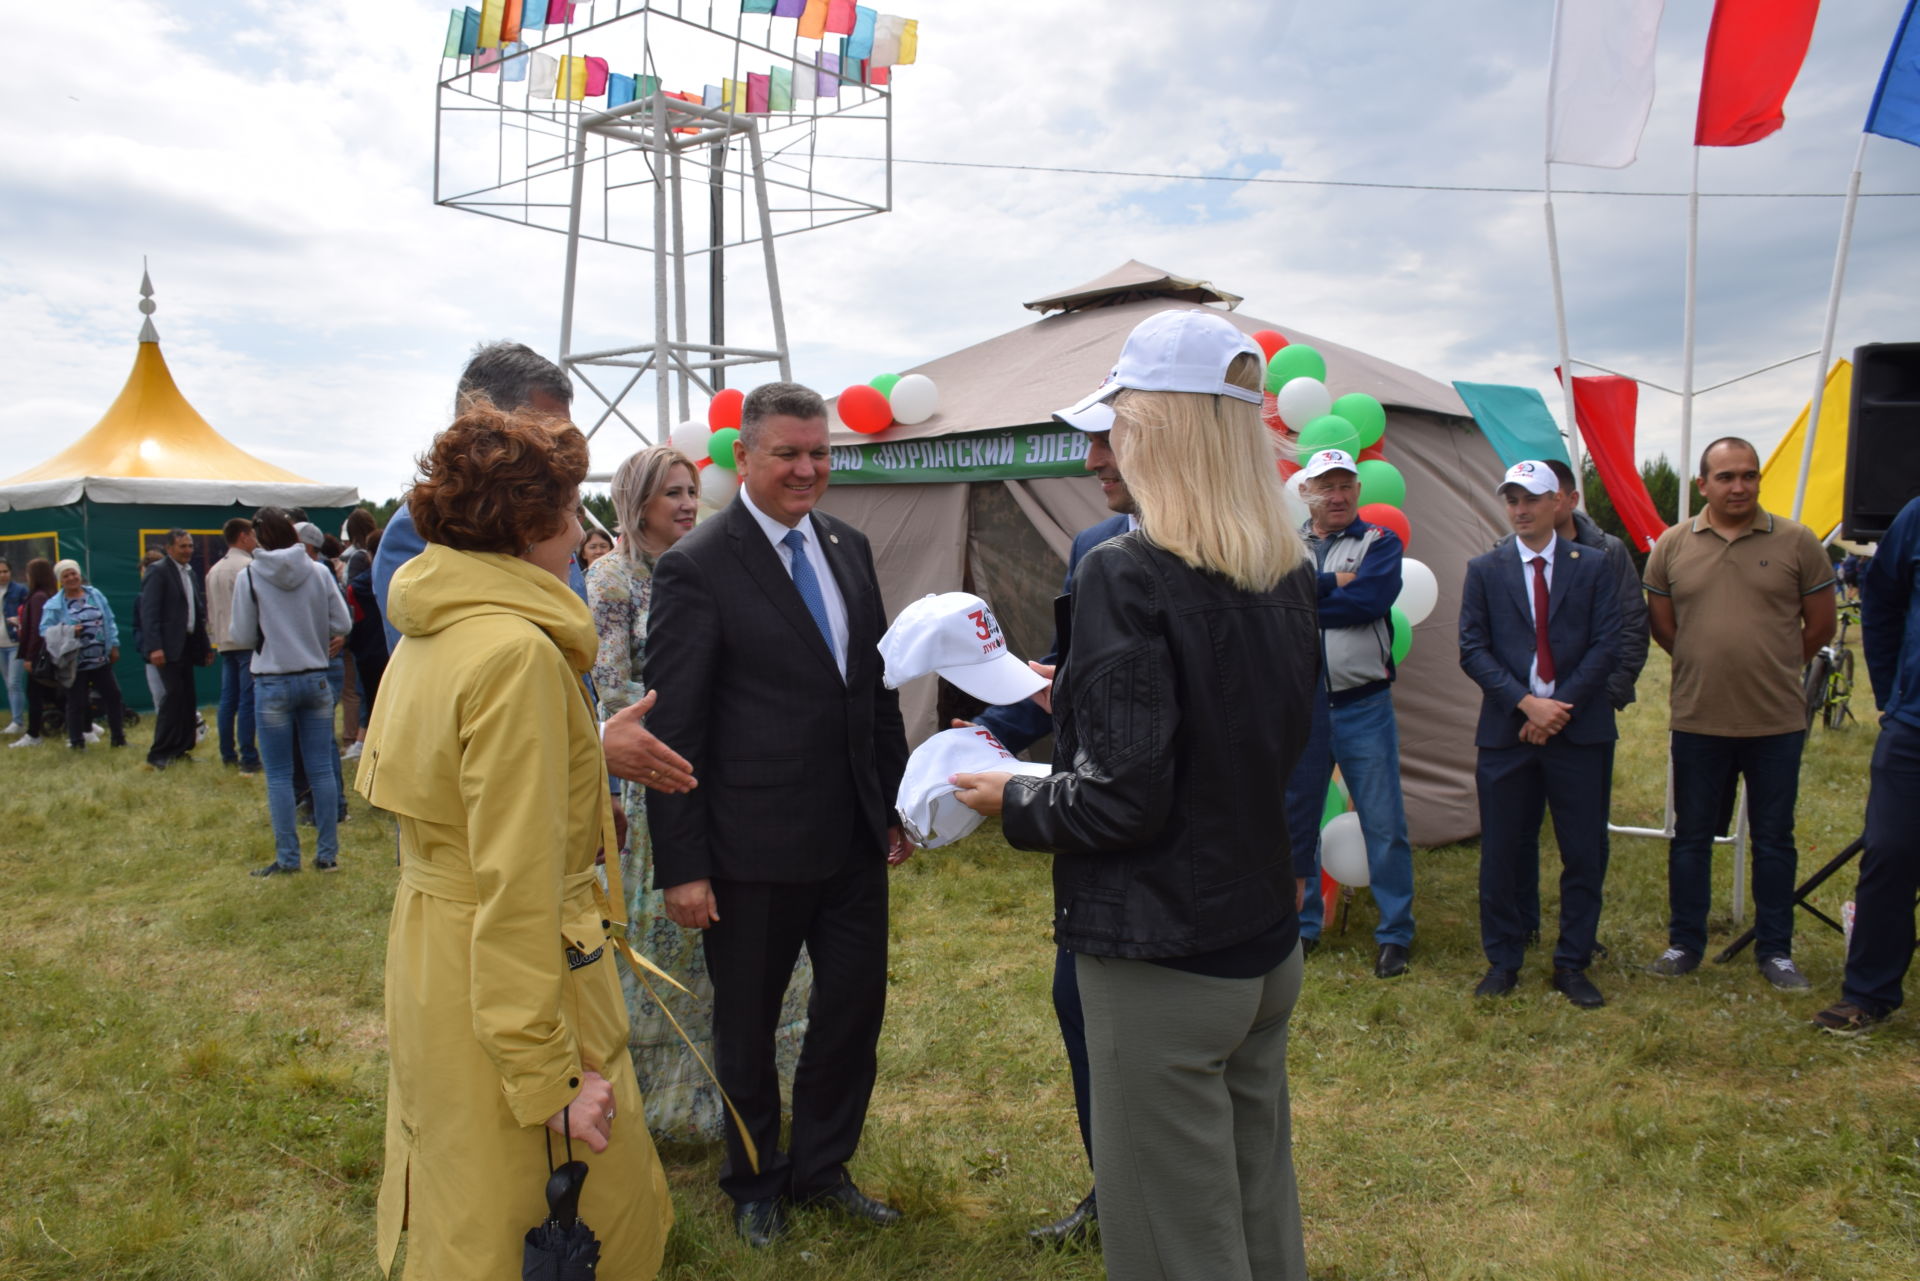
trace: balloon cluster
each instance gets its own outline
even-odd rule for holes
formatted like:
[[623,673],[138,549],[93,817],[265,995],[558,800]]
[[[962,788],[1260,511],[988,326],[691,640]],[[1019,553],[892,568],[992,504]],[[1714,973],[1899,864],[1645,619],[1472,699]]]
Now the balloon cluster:
[[739,389],[727,388],[717,393],[708,408],[706,421],[692,419],[672,427],[667,442],[693,460],[700,474],[701,502],[715,509],[724,508],[740,487],[733,445],[739,438],[744,395]]
[[845,389],[838,398],[837,408],[840,419],[850,429],[863,434],[876,434],[897,423],[909,426],[923,422],[938,409],[939,391],[931,379],[921,374],[900,375],[888,373],[879,375],[866,384],[855,384]]
[[[1334,398],[1326,383],[1326,363],[1320,352],[1307,344],[1293,343],[1274,330],[1260,330],[1251,335],[1267,357],[1263,419],[1281,438],[1280,475],[1291,481],[1309,456],[1324,449],[1339,449],[1354,457],[1362,497],[1368,501],[1356,512],[1363,521],[1392,530],[1406,548],[1411,546],[1411,524],[1403,510],[1407,488],[1402,472],[1384,457],[1385,409],[1375,397],[1359,391]],[[1428,618],[1437,603],[1437,580],[1429,567],[1409,557],[1403,559],[1403,588],[1390,611],[1392,659],[1397,666],[1404,662],[1410,650],[1413,627]],[[1347,884],[1365,884],[1362,846],[1362,880]]]

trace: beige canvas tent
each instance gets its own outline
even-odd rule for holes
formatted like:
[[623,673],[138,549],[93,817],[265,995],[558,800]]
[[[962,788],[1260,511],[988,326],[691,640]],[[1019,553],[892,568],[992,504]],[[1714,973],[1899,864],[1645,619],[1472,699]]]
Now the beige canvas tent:
[[[1451,387],[1369,354],[1231,310],[1240,299],[1207,283],[1131,261],[1095,281],[1026,304],[1044,319],[902,372],[924,373],[939,386],[940,411],[924,422],[865,437],[835,423],[833,483],[822,506],[862,528],[872,540],[889,615],[924,593],[973,590],[992,602],[1017,653],[1036,656],[1046,651],[1052,632],[1051,602],[1059,589],[1072,535],[1107,515],[1098,488],[1084,472],[1085,437],[1052,421],[1051,412],[1076,400],[1105,379],[1130,329],[1151,313],[1170,308],[1213,307],[1246,332],[1270,328],[1322,351],[1332,393],[1368,392],[1387,406],[1386,456],[1406,475],[1413,556],[1431,566],[1440,582],[1440,604],[1418,629],[1396,693],[1410,834],[1417,844],[1437,845],[1477,834],[1472,739],[1480,692],[1457,668],[1456,624],[1465,563],[1505,531],[1493,492],[1503,468]],[[902,690],[910,734],[915,742],[933,732],[948,713],[970,711],[930,676]]]

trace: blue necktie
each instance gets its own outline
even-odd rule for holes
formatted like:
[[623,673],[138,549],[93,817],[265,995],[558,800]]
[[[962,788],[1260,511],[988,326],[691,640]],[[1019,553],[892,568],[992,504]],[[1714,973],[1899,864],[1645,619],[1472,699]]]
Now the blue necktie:
[[790,550],[791,560],[790,573],[800,596],[816,624],[831,654],[838,658],[825,601],[818,579],[806,553],[804,535],[796,529],[788,531],[781,543]]

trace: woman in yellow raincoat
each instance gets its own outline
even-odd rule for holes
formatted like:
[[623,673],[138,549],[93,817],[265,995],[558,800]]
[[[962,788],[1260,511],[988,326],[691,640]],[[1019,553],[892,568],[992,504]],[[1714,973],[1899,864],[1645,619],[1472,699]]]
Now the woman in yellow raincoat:
[[360,762],[357,787],[373,804],[398,816],[401,866],[386,960],[386,1006],[391,1062],[384,1176],[377,1217],[381,1266],[390,1272],[401,1231],[407,1232],[406,1278],[457,1281],[519,1276],[523,1234],[546,1216],[547,1142],[571,1131],[574,1155],[590,1165],[579,1213],[601,1242],[600,1281],[643,1281],[656,1275],[673,1213],[627,1050],[628,1023],[608,928],[615,917],[595,872],[596,854],[613,846],[605,761],[581,677],[593,662],[598,641],[586,606],[566,585],[568,559],[581,534],[575,512],[589,457],[583,435],[563,420],[473,406],[433,442],[408,505],[428,548],[394,575],[386,610],[404,638],[394,654]]

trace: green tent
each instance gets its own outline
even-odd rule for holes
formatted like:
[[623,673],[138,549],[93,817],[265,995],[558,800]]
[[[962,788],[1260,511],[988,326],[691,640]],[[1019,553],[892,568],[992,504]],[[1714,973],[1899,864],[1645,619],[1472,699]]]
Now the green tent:
[[[169,529],[184,528],[196,537],[195,568],[201,575],[227,552],[221,532],[226,520],[266,505],[301,507],[321,529],[338,530],[359,496],[352,486],[318,484],[248,454],[213,430],[175,386],[150,318],[143,325],[135,361],[121,393],[98,424],[50,460],[0,484],[0,555],[12,568],[15,581],[24,581],[27,562],[35,557],[76,560],[87,582],[103,591],[115,615],[122,643],[116,675],[129,707],[151,708],[143,660],[133,644],[132,634],[143,553],[162,544]],[[209,666],[198,674],[198,696],[202,705],[218,700],[218,668]],[[151,315],[150,296],[141,307]]]

